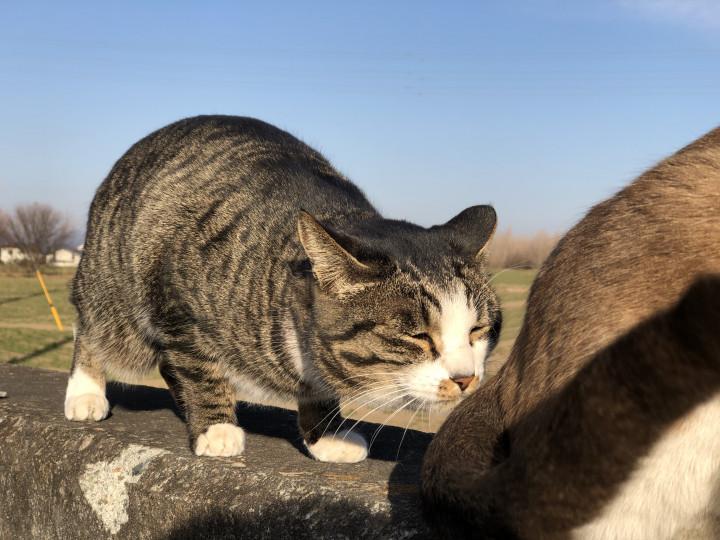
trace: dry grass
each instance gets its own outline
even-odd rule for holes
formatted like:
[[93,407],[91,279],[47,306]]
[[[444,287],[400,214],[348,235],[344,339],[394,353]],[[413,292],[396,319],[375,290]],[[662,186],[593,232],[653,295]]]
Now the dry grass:
[[561,234],[550,234],[543,231],[530,235],[516,235],[510,230],[496,234],[489,247],[488,260],[489,266],[493,268],[538,268],[553,249],[561,237]]

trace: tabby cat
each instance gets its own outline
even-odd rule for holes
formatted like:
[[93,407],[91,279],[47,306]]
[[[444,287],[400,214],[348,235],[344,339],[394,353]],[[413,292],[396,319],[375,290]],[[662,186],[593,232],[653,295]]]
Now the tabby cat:
[[244,435],[235,415],[236,390],[247,396],[293,398],[298,404],[300,430],[310,455],[321,461],[356,462],[367,457],[367,443],[360,435],[330,426],[337,423],[339,399],[391,409],[453,405],[475,390],[483,376],[485,360],[497,340],[501,324],[499,304],[485,271],[483,250],[495,230],[496,216],[491,206],[471,206],[443,225],[425,228],[404,221],[383,219],[357,187],[337,172],[324,157],[288,133],[255,119],[224,116],[203,116],[180,121],[153,133],[136,144],[118,161],[98,190],[90,209],[84,254],[73,283],[71,298],[78,312],[73,365],[65,399],[65,416],[72,420],[101,420],[109,414],[104,385],[106,371],[122,378],[138,376],[157,366],[186,417],[191,447],[197,455],[230,456],[243,452]]
[[593,208],[561,241],[539,273],[531,289],[524,324],[508,360],[495,377],[452,412],[431,445],[424,462],[423,489],[427,515],[441,536],[491,538],[667,539],[682,534],[720,538],[719,521],[710,519],[720,483],[720,129],[716,129],[651,169],[613,197]]

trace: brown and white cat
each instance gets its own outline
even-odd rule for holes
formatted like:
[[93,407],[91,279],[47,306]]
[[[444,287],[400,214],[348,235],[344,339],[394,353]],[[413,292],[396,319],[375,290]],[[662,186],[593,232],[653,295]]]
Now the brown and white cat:
[[[524,324],[508,360],[495,377],[452,412],[433,441],[423,465],[423,495],[426,514],[440,536],[494,538],[664,539],[708,521],[720,484],[720,166],[720,129],[716,129],[651,169],[613,197],[597,205],[562,240],[541,269],[531,289]],[[717,527],[708,536],[720,537]]]

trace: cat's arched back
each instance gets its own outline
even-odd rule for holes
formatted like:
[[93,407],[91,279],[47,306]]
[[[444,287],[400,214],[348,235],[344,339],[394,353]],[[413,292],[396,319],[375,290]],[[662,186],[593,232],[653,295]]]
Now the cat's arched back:
[[[692,344],[711,339],[719,321],[701,319],[668,342],[661,329],[683,321],[693,311],[672,311],[687,289],[704,275],[720,275],[720,129],[716,129],[651,169],[613,197],[594,207],[561,241],[541,269],[531,289],[523,327],[507,363],[491,382],[455,410],[438,434],[426,458],[424,485],[427,514],[446,531],[456,528],[483,537],[563,537],[571,532],[581,538],[668,538],[688,523],[689,516],[702,511],[713,486],[706,480],[720,469],[720,428],[711,434],[704,426],[720,423],[720,402],[704,402],[713,391],[691,390],[707,380],[719,385],[720,357],[716,368],[685,369],[697,353]],[[643,393],[658,398],[656,412],[628,413],[635,398]],[[717,280],[704,303],[705,314],[720,310]],[[678,381],[680,390],[664,387],[654,379],[655,375]],[[610,373],[594,365],[605,355],[614,358]],[[645,442],[633,442],[627,433],[635,434]],[[651,357],[641,361],[642,351],[655,353]],[[686,405],[673,408],[673,399]],[[656,315],[662,322],[648,323]]]

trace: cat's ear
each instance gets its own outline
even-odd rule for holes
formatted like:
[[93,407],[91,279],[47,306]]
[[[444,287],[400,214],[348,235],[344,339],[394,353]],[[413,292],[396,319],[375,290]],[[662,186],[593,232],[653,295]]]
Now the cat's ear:
[[348,296],[376,283],[382,279],[383,273],[376,264],[362,262],[348,250],[353,250],[353,240],[333,231],[319,223],[311,214],[301,210],[298,219],[297,225],[299,238],[312,266],[313,272],[320,286],[324,291],[339,297]]
[[478,205],[467,208],[446,223],[438,227],[450,236],[451,241],[468,257],[476,259],[484,253],[495,232],[497,224],[497,216],[493,207],[488,205]]

